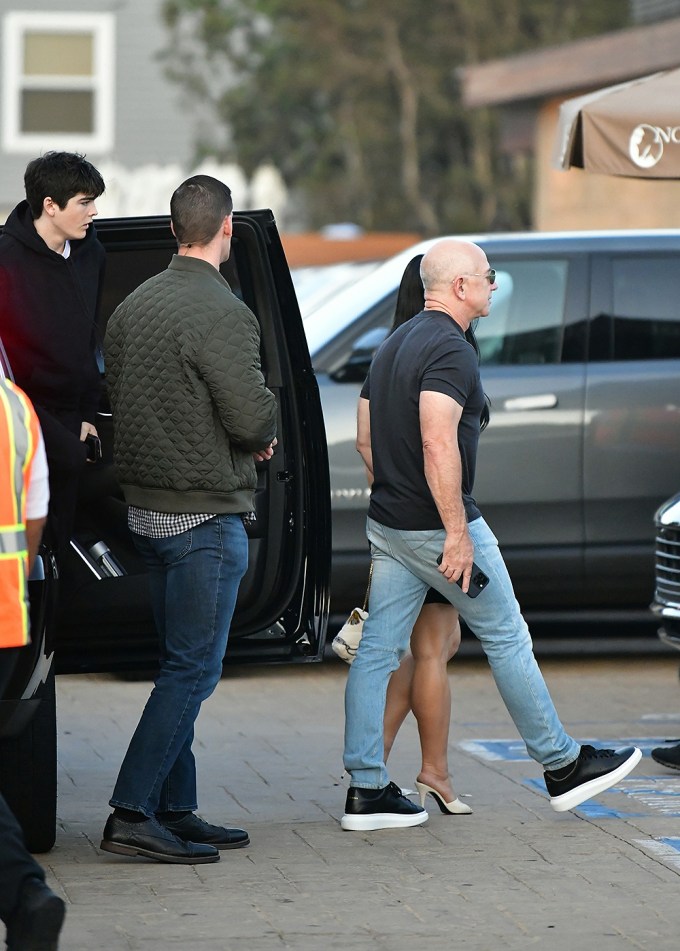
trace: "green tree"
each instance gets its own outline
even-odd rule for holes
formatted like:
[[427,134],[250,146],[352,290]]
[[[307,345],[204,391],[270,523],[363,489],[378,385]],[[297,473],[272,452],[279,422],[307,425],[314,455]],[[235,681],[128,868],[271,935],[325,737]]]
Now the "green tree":
[[427,5],[417,0],[166,0],[163,13],[171,35],[165,54],[168,72],[191,95],[210,105],[219,128],[230,130],[228,148],[204,141],[199,148],[239,162],[248,174],[264,161],[277,165],[313,227],[337,220],[353,220],[369,229],[418,230],[425,233],[523,227],[529,225],[531,168],[528,160],[511,163],[499,152],[496,116],[488,110],[465,111],[460,100],[458,67],[626,25],[627,6],[619,0],[560,0],[428,0]]

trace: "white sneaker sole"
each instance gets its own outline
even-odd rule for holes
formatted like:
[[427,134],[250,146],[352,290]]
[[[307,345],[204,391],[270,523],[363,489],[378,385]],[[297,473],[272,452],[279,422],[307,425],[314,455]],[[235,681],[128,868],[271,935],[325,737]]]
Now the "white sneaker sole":
[[599,794],[614,785],[630,773],[639,762],[642,756],[641,750],[636,748],[628,759],[613,771],[589,781],[559,796],[550,799],[550,805],[556,812],[568,811]]
[[343,815],[340,822],[342,829],[346,831],[372,831],[384,829],[403,828],[417,826],[427,821],[429,817],[427,811],[411,814],[387,813],[361,814],[357,815],[349,814]]

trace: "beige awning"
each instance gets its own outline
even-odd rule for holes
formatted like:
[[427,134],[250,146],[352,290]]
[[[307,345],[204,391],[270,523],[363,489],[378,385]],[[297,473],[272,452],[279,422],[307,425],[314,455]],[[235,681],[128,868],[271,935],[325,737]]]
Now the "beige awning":
[[586,95],[567,100],[561,105],[553,161],[555,167],[565,170],[573,166],[595,173],[631,177],[669,179],[680,179],[680,69],[673,69],[601,89]]

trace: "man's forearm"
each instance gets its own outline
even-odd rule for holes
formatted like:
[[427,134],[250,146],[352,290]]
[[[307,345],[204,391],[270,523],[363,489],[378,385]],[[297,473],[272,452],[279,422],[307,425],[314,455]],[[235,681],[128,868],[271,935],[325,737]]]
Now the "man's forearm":
[[44,527],[46,519],[42,518],[39,519],[26,519],[26,531],[28,554],[29,573],[32,568],[41,542]]
[[357,433],[356,448],[363,460],[367,473],[369,485],[373,485],[374,477],[372,454],[369,401],[362,397],[359,400],[357,412]]
[[369,482],[369,485],[373,483],[374,479],[372,456],[372,452],[370,446],[366,448],[358,444],[357,449],[363,461],[366,470],[367,478]]
[[467,531],[467,524],[462,497],[462,468],[458,446],[454,443],[439,443],[435,445],[423,447],[424,457],[424,473],[447,534]]
[[462,496],[462,469],[458,445],[436,443],[429,447],[424,446],[425,474],[431,492],[443,523],[446,534],[441,561],[440,570],[449,582],[462,578],[461,585],[463,591],[467,592],[472,568],[474,549],[468,530],[467,521]]

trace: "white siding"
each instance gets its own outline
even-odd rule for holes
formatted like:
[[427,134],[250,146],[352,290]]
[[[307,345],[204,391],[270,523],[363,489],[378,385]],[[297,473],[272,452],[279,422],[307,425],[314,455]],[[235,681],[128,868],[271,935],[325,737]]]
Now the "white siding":
[[[196,135],[196,110],[183,105],[179,88],[166,79],[157,55],[166,43],[167,34],[160,15],[161,0],[30,0],[31,14],[108,13],[114,18],[115,51],[112,136],[100,148],[95,144],[84,149],[89,159],[97,166],[113,163],[132,172],[141,166],[168,166],[189,170],[192,160]],[[27,162],[42,150],[69,147],[62,142],[46,142],[43,149],[28,147],[25,153],[0,148],[0,222],[6,214],[23,196],[23,173]],[[4,30],[6,14],[26,11],[26,0],[0,0],[0,30]],[[0,120],[0,126],[6,119],[6,107],[0,105]]]

